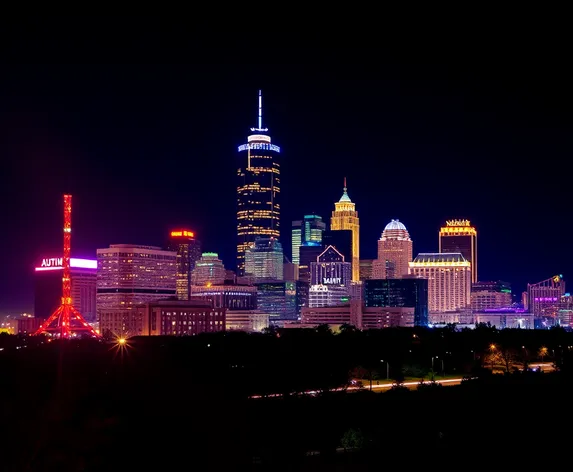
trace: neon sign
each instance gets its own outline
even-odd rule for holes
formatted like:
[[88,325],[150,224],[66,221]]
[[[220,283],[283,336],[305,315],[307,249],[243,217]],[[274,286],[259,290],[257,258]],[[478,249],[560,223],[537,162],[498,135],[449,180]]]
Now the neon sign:
[[[41,262],[40,266],[35,268],[36,271],[58,270],[62,270],[63,261],[61,257],[59,258],[43,258]],[[97,269],[97,260],[70,258],[70,268]]]
[[469,220],[448,220],[450,221],[446,221],[446,226],[465,227],[467,227],[471,226]]
[[186,230],[180,230],[178,231],[171,231],[170,235],[172,236],[170,237],[188,237],[192,238],[194,237],[194,233],[190,231]]
[[335,284],[340,285],[341,283],[341,278],[339,277],[324,277],[323,279],[323,283],[324,285]]
[[276,145],[267,143],[247,143],[249,144],[244,144],[238,147],[238,152],[244,151],[249,149],[256,150],[263,150],[272,151],[280,153],[280,147]]

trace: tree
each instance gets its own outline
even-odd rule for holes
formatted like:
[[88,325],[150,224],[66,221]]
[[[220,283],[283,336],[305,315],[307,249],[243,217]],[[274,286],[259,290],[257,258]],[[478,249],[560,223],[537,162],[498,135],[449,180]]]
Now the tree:
[[364,445],[364,438],[362,433],[360,429],[349,428],[343,435],[341,439],[341,446],[346,450],[356,450],[361,449]]

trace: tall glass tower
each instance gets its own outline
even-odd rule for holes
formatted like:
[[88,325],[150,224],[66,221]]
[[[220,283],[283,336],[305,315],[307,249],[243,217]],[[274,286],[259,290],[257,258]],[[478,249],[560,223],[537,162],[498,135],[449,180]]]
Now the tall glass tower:
[[250,129],[252,133],[247,137],[247,143],[238,147],[241,160],[237,173],[238,178],[237,191],[237,275],[242,276],[245,272],[245,253],[254,242],[257,237],[280,238],[280,168],[278,160],[280,150],[279,146],[271,144],[271,137],[267,134],[268,128],[262,128],[262,95],[259,89],[258,104],[258,127]]
[[292,222],[292,264],[300,264],[300,246],[303,246],[310,242],[322,243],[322,235],[326,228],[326,224],[322,221],[322,217],[314,214],[309,215],[305,215],[303,220],[296,220]]

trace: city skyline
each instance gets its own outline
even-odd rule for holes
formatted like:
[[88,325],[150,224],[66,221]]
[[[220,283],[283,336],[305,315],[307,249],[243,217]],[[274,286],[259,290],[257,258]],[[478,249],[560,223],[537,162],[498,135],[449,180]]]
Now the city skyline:
[[[413,254],[438,251],[439,228],[449,219],[469,219],[478,231],[480,280],[507,280],[518,298],[525,286],[561,273],[567,281],[573,257],[567,249],[569,222],[563,218],[561,205],[545,206],[542,218],[533,203],[552,197],[567,182],[562,171],[548,176],[518,163],[551,155],[557,162],[571,154],[563,105],[550,99],[556,91],[546,90],[523,78],[519,92],[511,90],[509,76],[496,80],[482,76],[463,80],[448,66],[420,64],[388,64],[385,78],[358,68],[353,78],[349,73],[325,82],[332,64],[269,67],[260,77],[221,79],[221,73],[235,66],[202,66],[196,78],[197,66],[162,66],[142,75],[139,66],[19,66],[8,72],[0,101],[3,105],[0,149],[9,166],[1,186],[6,194],[2,209],[6,221],[18,222],[18,231],[5,231],[0,242],[8,249],[0,291],[0,313],[30,310],[33,304],[33,269],[41,257],[59,257],[61,226],[59,204],[62,193],[73,193],[75,200],[73,257],[94,258],[96,249],[115,244],[163,245],[169,231],[182,226],[196,232],[206,251],[218,252],[226,267],[234,270],[237,150],[256,114],[256,95],[261,88],[265,97],[265,121],[281,148],[282,205],[282,247],[290,248],[290,223],[314,212],[329,225],[332,206],[339,199],[346,176],[349,195],[360,215],[360,259],[375,259],[377,242],[383,229],[393,218],[404,222],[413,240]],[[540,218],[551,221],[551,244],[542,243],[534,221]]]

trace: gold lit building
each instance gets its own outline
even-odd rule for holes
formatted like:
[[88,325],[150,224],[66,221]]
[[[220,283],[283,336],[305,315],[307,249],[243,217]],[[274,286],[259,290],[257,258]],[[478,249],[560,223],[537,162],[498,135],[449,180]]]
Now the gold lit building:
[[420,253],[409,265],[409,272],[412,276],[428,279],[428,312],[449,312],[469,308],[471,301],[471,266],[461,253]]
[[355,203],[352,202],[347,193],[346,179],[345,177],[344,182],[343,194],[339,201],[335,203],[335,209],[332,213],[331,220],[331,230],[352,230],[352,261],[352,281],[357,283],[360,279],[359,241],[359,220],[358,213],[355,208]]
[[[378,257],[373,264],[373,279],[400,278],[408,275],[409,268],[409,264],[412,260],[413,254],[413,243],[407,230],[403,223],[398,220],[393,219],[386,226],[378,242]],[[390,266],[394,271],[391,276],[387,273]]]
[[439,253],[461,253],[464,257],[471,265],[472,283],[478,282],[477,273],[477,229],[471,225],[469,220],[447,220],[445,226],[440,228],[439,235]]
[[278,161],[280,150],[279,146],[271,144],[271,137],[266,134],[269,128],[262,128],[262,96],[259,90],[259,106],[258,127],[251,129],[252,134],[248,136],[247,143],[237,147],[242,160],[237,172],[238,181],[237,190],[237,275],[243,276],[245,267],[245,253],[254,243],[257,237],[280,238],[280,167]]

